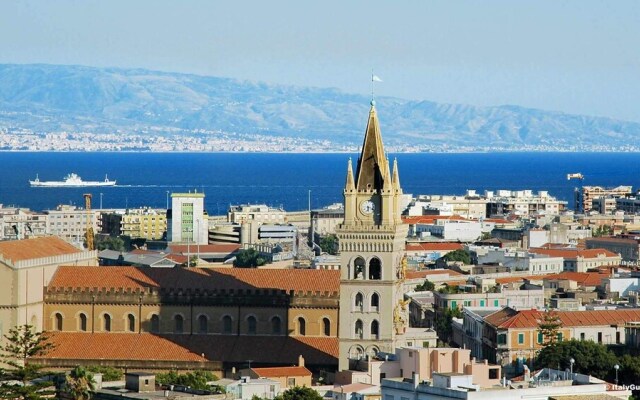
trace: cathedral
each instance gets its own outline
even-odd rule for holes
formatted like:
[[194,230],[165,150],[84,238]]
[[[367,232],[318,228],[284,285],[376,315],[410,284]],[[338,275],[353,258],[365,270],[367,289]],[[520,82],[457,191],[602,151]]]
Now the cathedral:
[[319,270],[204,268],[60,267],[44,289],[43,328],[51,332],[56,347],[39,362],[54,367],[66,367],[70,365],[101,365],[145,369],[188,368],[213,368],[221,370],[244,367],[248,361],[258,366],[295,364],[301,354],[314,371],[344,371],[357,368],[356,362],[384,353],[392,353],[399,347],[408,328],[407,302],[403,300],[402,284],[405,276],[405,242],[408,228],[401,220],[401,189],[397,162],[390,163],[384,151],[376,109],[372,102],[361,153],[354,168],[349,159],[344,190],[345,217],[338,229],[341,263],[340,271]]

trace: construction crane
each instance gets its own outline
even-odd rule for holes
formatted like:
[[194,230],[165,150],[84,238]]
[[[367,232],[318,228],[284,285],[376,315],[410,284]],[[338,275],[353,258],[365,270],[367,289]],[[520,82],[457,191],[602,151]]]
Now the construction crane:
[[88,251],[94,250],[94,235],[92,223],[91,212],[91,204],[92,194],[88,193],[83,194],[85,200],[86,222],[85,238],[86,240],[86,247]]

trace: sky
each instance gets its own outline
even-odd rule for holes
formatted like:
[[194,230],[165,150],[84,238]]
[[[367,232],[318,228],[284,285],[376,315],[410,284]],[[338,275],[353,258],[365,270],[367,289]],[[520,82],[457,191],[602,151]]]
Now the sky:
[[135,68],[192,73],[298,86],[335,87],[347,92],[367,94],[371,91],[371,70],[384,81],[376,85],[376,95],[419,100],[487,106],[507,104],[640,122],[640,2],[635,0],[598,1],[584,0],[387,1],[369,0],[278,1],[114,0],[1,0],[0,5],[0,63],[40,63]]

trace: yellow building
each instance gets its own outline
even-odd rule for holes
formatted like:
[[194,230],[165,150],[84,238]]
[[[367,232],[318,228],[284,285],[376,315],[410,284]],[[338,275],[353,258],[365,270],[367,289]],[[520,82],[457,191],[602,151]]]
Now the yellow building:
[[158,240],[162,238],[167,229],[167,224],[166,213],[164,210],[144,209],[139,210],[128,210],[128,212],[122,216],[122,235],[126,235],[132,238],[143,238],[149,240]]

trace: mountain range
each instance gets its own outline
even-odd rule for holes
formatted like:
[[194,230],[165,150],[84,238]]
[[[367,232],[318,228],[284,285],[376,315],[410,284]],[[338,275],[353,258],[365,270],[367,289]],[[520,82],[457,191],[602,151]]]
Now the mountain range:
[[[0,135],[18,131],[26,131],[42,134],[53,132],[83,132],[98,135],[125,135],[133,134],[174,137],[223,133],[259,139],[267,136],[322,141],[328,149],[359,145],[364,132],[370,100],[367,96],[347,93],[331,88],[298,87],[241,81],[234,79],[133,69],[33,64],[0,64]],[[639,150],[636,146],[640,138],[640,123],[512,106],[482,107],[380,97],[375,100],[386,145],[396,151],[534,150]]]

